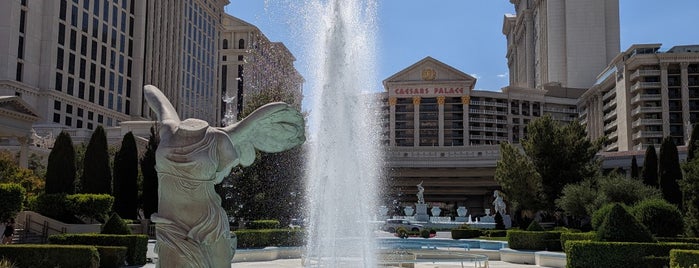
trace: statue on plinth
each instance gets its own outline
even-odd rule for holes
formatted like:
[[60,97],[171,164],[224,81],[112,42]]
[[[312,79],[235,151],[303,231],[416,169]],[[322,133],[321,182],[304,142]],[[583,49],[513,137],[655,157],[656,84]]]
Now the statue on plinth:
[[222,128],[212,127],[205,121],[191,118],[181,121],[174,107],[158,88],[149,85],[144,87],[145,99],[160,121],[160,143],[156,152],[156,170],[158,174],[158,212],[151,215],[151,220],[156,223],[156,252],[159,256],[158,267],[198,268],[221,267],[230,267],[233,251],[230,239],[229,219],[221,205],[221,200],[214,188],[236,165],[249,166],[255,159],[257,150],[265,152],[282,152],[305,142],[304,129],[304,119],[300,113],[285,103],[273,103],[263,106],[239,122]]
[[492,196],[496,198],[493,202],[494,210],[502,216],[506,216],[506,205],[501,194],[499,190],[495,190]]
[[422,182],[417,185],[418,191],[417,195],[418,199],[418,204],[424,204],[424,187],[422,185],[424,181],[420,181]]

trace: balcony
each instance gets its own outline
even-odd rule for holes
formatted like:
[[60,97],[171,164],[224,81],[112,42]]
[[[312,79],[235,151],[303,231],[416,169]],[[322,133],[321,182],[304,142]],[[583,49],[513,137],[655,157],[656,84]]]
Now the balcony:
[[507,115],[507,112],[505,111],[490,110],[480,109],[470,109],[469,112],[473,114],[479,114],[498,115]]
[[551,107],[544,107],[544,112],[548,112],[565,113],[569,113],[576,114],[579,112],[575,109],[555,108]]
[[616,107],[617,101],[616,103],[616,99],[612,100],[603,106],[603,111],[606,111],[613,107]]
[[502,107],[508,107],[508,105],[507,103],[497,102],[479,101],[470,101],[470,105],[479,105],[483,106]]
[[602,100],[605,101],[611,97],[614,96],[616,96],[616,91],[617,90],[613,89],[609,91],[603,95]]
[[613,129],[616,129],[617,125],[617,119],[613,120],[610,122],[606,123],[605,122],[604,129],[605,132]]
[[502,128],[488,127],[473,126],[469,128],[469,130],[474,131],[479,131],[496,132],[507,133],[507,129],[506,128]]
[[657,101],[661,100],[661,95],[659,94],[638,94],[632,98],[631,101],[632,104],[636,103],[639,101]]
[[642,70],[640,69],[630,74],[629,78],[632,82],[641,76],[660,76],[661,74],[660,70]]
[[640,126],[655,125],[661,125],[663,124],[663,120],[661,119],[638,119],[632,123],[632,127],[635,128]]
[[652,145],[657,149],[659,149],[661,145],[661,144],[643,143],[642,143],[635,145],[633,148],[638,151],[642,150],[646,150],[650,145]]
[[603,120],[606,121],[612,118],[612,117],[616,117],[617,113],[616,114],[616,110],[612,110],[611,112],[605,115],[604,114]]
[[662,112],[662,107],[640,107],[640,106],[632,110],[632,116],[638,115],[640,113],[658,113]]
[[663,136],[663,131],[647,131],[643,130],[645,131],[639,131],[633,134],[632,139],[647,138],[662,138]]
[[662,85],[661,84],[660,82],[637,82],[631,86],[631,92],[634,92],[642,88],[658,88]]

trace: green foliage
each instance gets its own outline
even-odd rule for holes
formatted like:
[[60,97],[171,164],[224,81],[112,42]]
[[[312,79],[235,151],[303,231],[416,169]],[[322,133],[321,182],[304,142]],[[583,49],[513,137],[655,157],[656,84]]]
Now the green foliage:
[[403,238],[404,239],[409,237],[409,232],[407,228],[403,227],[397,227],[395,233],[399,238]]
[[422,229],[420,232],[420,237],[425,238],[430,238],[430,230],[426,229]]
[[119,214],[122,218],[129,219],[137,219],[138,213],[138,154],[136,142],[132,132],[129,132],[124,135],[120,149],[116,154],[114,158],[114,207],[114,211]]
[[691,135],[690,134],[690,139],[687,146],[687,157],[685,161],[690,162],[694,159],[697,154],[696,149],[697,151],[697,142],[699,142],[699,124],[693,124]]
[[505,230],[483,230],[482,232],[482,236],[489,237],[506,237],[507,235],[507,231]]
[[544,231],[544,228],[536,221],[532,221],[528,226],[526,230],[527,231]]
[[637,219],[649,229],[651,233],[657,236],[672,237],[677,235],[683,233],[684,229],[683,215],[675,205],[671,204],[663,199],[649,199],[641,201],[632,207],[630,211]]
[[660,197],[661,193],[655,188],[645,185],[639,181],[624,176],[620,174],[610,174],[610,175],[598,178],[598,197],[594,204],[600,206],[603,204],[618,202],[630,206],[642,200]]
[[0,259],[0,268],[16,268],[15,264],[11,261],[10,260],[3,257],[4,258]]
[[639,168],[635,154],[633,157],[632,155],[631,170],[631,178],[634,179],[639,179]]
[[261,248],[271,246],[283,247],[302,246],[304,243],[305,231],[299,228],[295,228],[293,229],[271,229],[249,230],[239,230],[234,232],[237,237],[237,242],[238,248]]
[[104,221],[108,212],[111,211],[114,202],[114,198],[107,194],[75,194],[65,196],[66,201],[65,201],[69,212],[78,217],[85,217],[93,220]]
[[81,245],[108,246],[123,246],[128,248],[126,256],[126,261],[131,265],[144,265],[146,262],[146,257],[148,238],[146,235],[120,235],[98,234],[63,234],[49,236],[49,243],[54,244]]
[[247,223],[247,228],[250,229],[279,229],[281,225],[279,221],[277,220],[255,220]]
[[699,250],[689,250],[671,249],[670,252],[670,267],[685,267],[690,268],[699,264]]
[[97,268],[100,262],[100,258],[97,249],[92,246],[62,245],[46,245],[24,244],[8,245],[0,246],[0,256],[13,262],[16,267],[27,267],[31,268],[48,267]]
[[644,158],[644,162],[641,176],[645,185],[657,188],[659,187],[658,182],[658,158],[655,147],[653,145],[649,145],[645,153]]
[[563,188],[562,193],[560,198],[556,199],[556,206],[564,211],[565,215],[569,216],[574,221],[573,226],[580,228],[582,228],[583,220],[589,218],[592,213],[596,209],[595,205],[595,201],[597,198],[597,191],[596,186],[593,180],[585,180],[581,182],[567,185]]
[[473,238],[481,236],[482,234],[481,230],[475,229],[452,229],[451,231],[451,235],[452,239],[462,239]]
[[86,149],[83,164],[83,171],[81,179],[81,189],[80,193],[111,194],[112,192],[112,178],[110,170],[109,157],[109,150],[107,142],[106,134],[102,126],[98,125],[92,135]]
[[62,131],[55,140],[54,145],[49,155],[46,176],[45,192],[48,194],[60,193],[71,194],[75,193],[75,180],[76,176],[75,157],[76,156],[72,140],[68,132]]
[[36,208],[37,212],[45,216],[64,222],[71,223],[75,222],[72,212],[70,212],[66,198],[66,194],[59,193],[57,194],[42,194],[37,197],[36,202]]
[[0,221],[4,222],[11,218],[15,218],[15,217],[23,208],[23,204],[25,196],[25,189],[21,185],[14,183],[8,184],[0,184]]
[[496,181],[508,195],[512,209],[526,209],[537,210],[545,207],[541,177],[537,172],[533,163],[527,156],[523,155],[517,147],[508,143],[500,143],[500,158],[496,164],[495,176],[494,177]]
[[692,161],[688,162],[683,165],[684,175],[682,179],[679,183],[684,198],[685,226],[687,235],[696,237],[699,236],[699,193],[699,168],[699,158],[695,157]]
[[653,242],[655,241],[649,230],[627,211],[624,207],[619,204],[614,204],[611,209],[598,228],[596,233],[598,241],[618,242]]
[[36,196],[44,191],[44,179],[37,176],[32,170],[20,167],[19,167],[14,154],[8,151],[0,150],[0,183],[16,183],[21,185],[25,190],[28,196]]
[[660,242],[673,242],[688,243],[699,244],[699,237],[657,237],[656,239]]
[[659,177],[659,184],[665,200],[682,208],[682,193],[678,182],[682,180],[682,175],[677,148],[671,137],[664,137],[660,150],[658,171]]
[[142,188],[143,188],[141,197],[144,216],[149,219],[151,214],[157,212],[158,206],[158,180],[157,173],[155,169],[156,160],[155,159],[155,153],[159,144],[159,137],[155,127],[150,127],[150,134],[146,150],[143,156],[139,161],[143,178]]
[[560,251],[562,250],[560,240],[561,232],[553,231],[531,231],[509,230],[507,232],[508,245],[511,249],[524,250],[537,250]]
[[568,241],[566,244],[567,268],[590,268],[595,267],[616,268],[639,267],[646,267],[648,261],[645,257],[649,256],[664,257],[669,257],[670,250],[675,249],[690,249],[695,250],[699,249],[699,245],[694,244],[674,243],[641,243],[619,242],[579,241]]
[[122,267],[125,261],[128,248],[123,246],[95,246],[98,251],[100,259],[100,263],[99,268],[117,268]]
[[103,225],[102,229],[101,234],[105,234],[126,235],[131,234],[131,231],[125,221],[116,213],[112,213],[112,214],[105,224]]
[[592,241],[596,240],[596,233],[594,232],[564,232],[563,234],[562,232],[560,239],[563,250],[567,249],[566,248],[566,242],[569,241]]

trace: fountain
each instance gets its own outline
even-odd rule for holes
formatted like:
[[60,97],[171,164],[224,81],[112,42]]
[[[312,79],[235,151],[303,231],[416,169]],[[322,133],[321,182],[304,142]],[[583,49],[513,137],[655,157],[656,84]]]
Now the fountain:
[[310,111],[310,133],[307,169],[307,213],[309,220],[307,243],[305,253],[306,265],[314,267],[376,267],[376,243],[371,222],[378,206],[376,201],[380,164],[378,113],[374,111],[376,101],[363,90],[375,90],[373,65],[374,33],[373,22],[376,3],[372,0],[308,0],[304,8],[307,37],[309,64],[311,73],[308,77],[312,104]]

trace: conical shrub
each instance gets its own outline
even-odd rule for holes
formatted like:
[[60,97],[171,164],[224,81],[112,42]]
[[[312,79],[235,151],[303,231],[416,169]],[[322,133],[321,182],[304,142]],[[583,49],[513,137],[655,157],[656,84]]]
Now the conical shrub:
[[128,226],[127,225],[120,216],[116,213],[112,213],[112,214],[108,220],[104,225],[102,229],[102,234],[117,234],[124,235],[131,234],[131,232]]
[[597,241],[622,242],[655,242],[655,241],[647,227],[642,224],[623,207],[619,204],[615,204],[608,215],[604,219],[597,231]]

